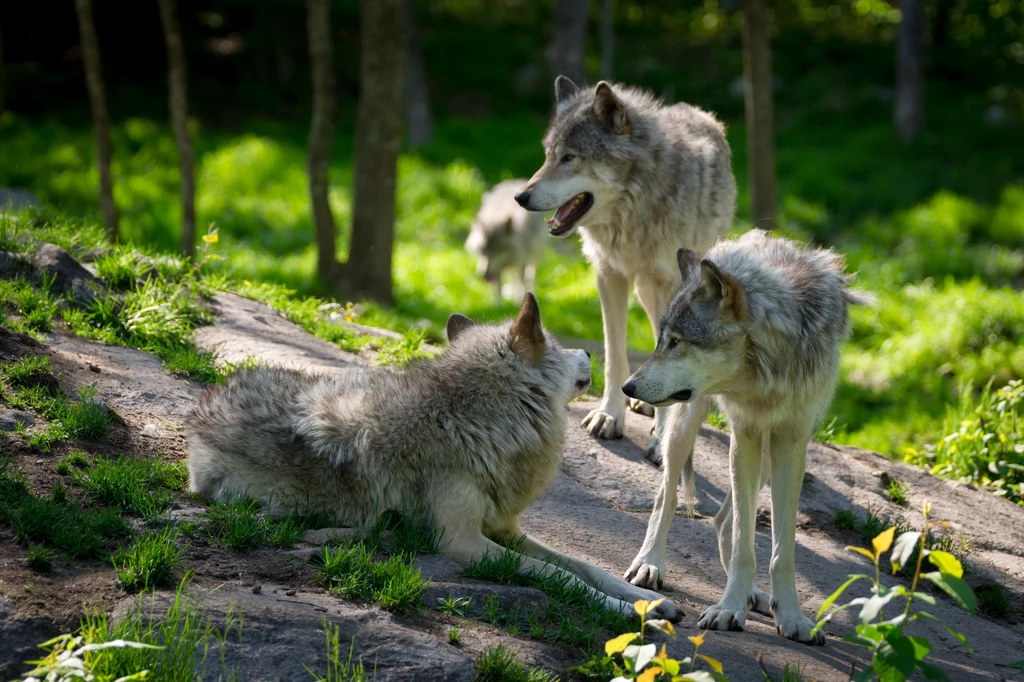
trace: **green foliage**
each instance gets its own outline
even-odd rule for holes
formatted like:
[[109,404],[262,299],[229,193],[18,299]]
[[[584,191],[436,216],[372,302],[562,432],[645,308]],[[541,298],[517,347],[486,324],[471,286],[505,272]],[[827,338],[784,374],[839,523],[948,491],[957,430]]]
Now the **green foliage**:
[[[694,646],[694,654],[681,660],[669,658],[664,643],[659,653],[656,644],[645,642],[645,634],[649,628],[674,638],[676,633],[672,624],[664,620],[650,619],[646,617],[664,600],[660,599],[652,602],[640,600],[633,605],[640,618],[640,631],[624,633],[606,642],[604,647],[605,655],[603,659],[592,658],[580,671],[591,677],[597,672],[609,669],[618,681],[632,680],[686,682],[729,682],[723,671],[723,666],[718,660],[699,653],[699,649],[703,645],[706,632],[687,638]],[[707,665],[709,670],[697,669],[698,662]]]
[[990,583],[979,587],[976,591],[978,602],[978,610],[992,617],[997,618],[1004,619],[1008,617],[1010,612],[1010,601],[1005,586],[999,583]]
[[[868,649],[872,655],[872,666],[855,674],[852,679],[858,682],[866,682],[878,678],[899,682],[910,678],[919,669],[929,680],[950,680],[943,670],[924,660],[933,647],[926,637],[903,635],[903,628],[907,623],[923,619],[938,623],[971,652],[965,637],[928,612],[914,609],[915,602],[935,605],[935,598],[928,593],[917,591],[920,579],[926,579],[973,615],[978,604],[975,594],[963,579],[963,566],[952,554],[926,548],[927,531],[936,524],[928,519],[932,505],[927,500],[923,507],[924,531],[909,530],[896,535],[898,529],[891,527],[872,538],[872,550],[856,547],[846,547],[871,559],[875,568],[874,576],[860,574],[852,576],[823,602],[817,614],[818,622],[813,632],[818,632],[838,612],[854,607],[860,607],[855,634],[847,635],[844,640]],[[901,584],[890,588],[880,584],[880,558],[891,549],[890,559],[893,574],[913,564],[912,583],[909,589]],[[864,579],[872,583],[871,597],[857,597],[844,605],[828,610],[851,585]],[[897,616],[887,619],[884,614],[885,607],[896,599],[904,602]],[[921,573],[925,557],[937,570]]]
[[448,632],[448,641],[450,645],[456,646],[460,645],[462,641],[462,635],[461,631],[457,626],[453,626]]
[[443,537],[442,532],[417,520],[418,506],[409,515],[392,510],[388,510],[377,516],[374,523],[368,530],[363,543],[375,551],[382,551],[386,532],[390,541],[387,550],[411,555],[422,554],[435,554],[439,552]]
[[65,634],[40,644],[39,648],[47,650],[47,655],[42,659],[26,662],[35,667],[24,674],[26,682],[75,682],[81,680],[92,682],[131,682],[137,680],[148,679],[148,670],[142,670],[131,674],[119,676],[116,680],[110,675],[98,675],[90,659],[116,649],[155,650],[159,648],[132,641],[119,640],[104,642],[87,642],[85,637]]
[[451,616],[464,616],[471,604],[472,598],[449,596],[451,597],[438,597],[438,608],[443,614]]
[[422,345],[426,337],[426,330],[413,328],[404,333],[402,338],[384,343],[378,351],[376,360],[378,365],[388,365],[403,367],[417,360],[429,357],[430,354],[422,349]]
[[887,492],[890,501],[899,506],[906,506],[911,486],[900,479],[894,477],[889,480]]
[[557,682],[558,677],[552,673],[536,667],[528,667],[520,661],[515,652],[501,644],[483,652],[476,660],[476,675],[473,682]]
[[323,625],[326,640],[327,662],[326,673],[322,675],[311,670],[308,666],[303,666],[317,682],[364,682],[367,678],[365,668],[361,660],[353,661],[355,640],[351,641],[347,657],[342,660],[342,651],[340,645],[339,627],[324,620]]
[[75,474],[74,481],[81,486],[88,496],[121,512],[143,517],[147,519],[152,518],[167,509],[180,491],[187,485],[187,474],[182,464],[170,463],[157,459],[136,458],[122,454],[115,460],[97,458],[93,465]]
[[995,391],[991,391],[991,381],[977,397],[970,384],[961,385],[959,403],[948,410],[944,430],[949,434],[935,445],[911,453],[912,460],[921,465],[929,467],[933,474],[972,483],[1019,503],[1024,503],[1024,381],[1013,380]]
[[149,533],[136,539],[129,545],[120,549],[113,555],[112,560],[121,587],[131,593],[162,587],[172,584],[173,574],[183,550],[177,548],[177,532],[172,525],[162,531]]
[[62,475],[69,475],[75,470],[85,469],[90,465],[87,456],[81,451],[76,450],[71,452],[60,460],[55,467],[55,470]]
[[854,530],[857,524],[857,520],[855,512],[852,508],[847,509],[840,509],[836,510],[833,520],[833,525],[840,530]]
[[403,554],[392,555],[383,561],[375,561],[372,550],[360,543],[352,543],[333,549],[325,547],[318,558],[320,566],[317,575],[318,581],[332,591],[346,597],[354,597],[377,603],[387,610],[402,612],[414,611],[422,607],[422,592],[430,582],[421,577],[420,570],[413,566],[411,556]]

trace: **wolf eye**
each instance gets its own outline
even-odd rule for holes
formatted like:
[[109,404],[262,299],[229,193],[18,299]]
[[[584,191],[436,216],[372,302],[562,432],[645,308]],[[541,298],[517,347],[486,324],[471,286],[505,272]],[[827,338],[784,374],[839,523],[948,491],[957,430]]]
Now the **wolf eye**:
[[679,344],[679,339],[674,337],[671,337],[668,342],[668,347],[669,349],[674,348]]
[[577,157],[573,154],[566,154],[562,157],[561,162],[564,163],[568,163]]

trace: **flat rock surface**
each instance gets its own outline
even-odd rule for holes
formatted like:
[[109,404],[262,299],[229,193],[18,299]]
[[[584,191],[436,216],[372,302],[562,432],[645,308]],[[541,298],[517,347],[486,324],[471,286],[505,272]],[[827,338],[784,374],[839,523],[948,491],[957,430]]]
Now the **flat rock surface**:
[[[441,615],[400,616],[315,591],[287,595],[287,581],[265,578],[241,584],[237,572],[197,577],[196,594],[205,613],[222,623],[230,603],[237,603],[245,615],[243,637],[225,645],[225,660],[246,680],[310,679],[302,664],[315,668],[323,664],[323,618],[339,625],[343,644],[355,638],[355,651],[369,667],[376,663],[378,680],[472,680],[475,655],[500,641],[519,650],[527,661],[563,673],[572,659],[568,652],[511,636],[473,620],[461,648],[447,644],[447,623]],[[933,477],[924,472],[861,450],[814,445],[809,452],[807,478],[801,498],[796,557],[799,593],[808,615],[851,573],[870,572],[866,561],[842,548],[862,542],[856,534],[832,527],[834,511],[851,507],[861,516],[868,510],[916,522],[921,500],[927,496],[934,504],[933,518],[957,522],[972,546],[973,579],[1004,582],[1018,604],[1024,572],[1024,509],[987,493]],[[642,459],[652,420],[630,413],[622,441],[598,441],[583,432],[578,423],[597,402],[589,399],[571,405],[564,458],[560,474],[546,495],[523,516],[523,528],[559,549],[622,574],[642,542],[660,472]],[[189,411],[202,390],[194,383],[167,375],[156,358],[140,352],[55,335],[46,342],[68,391],[95,382],[100,396],[143,438],[178,458],[184,454],[180,436]],[[240,297],[220,294],[214,301],[216,324],[199,332],[199,343],[235,363],[253,355],[271,363],[329,372],[366,361],[309,335],[266,306]],[[785,664],[801,666],[804,680],[847,682],[852,662],[864,666],[864,651],[840,640],[852,630],[852,616],[843,615],[830,625],[827,646],[811,648],[779,638],[770,619],[754,614],[748,619],[746,632],[708,633],[703,652],[722,660],[732,682],[764,682],[757,659],[776,675]],[[953,680],[1024,680],[1024,675],[1004,666],[1024,657],[1024,628],[1017,622],[969,616],[941,595],[930,610],[967,636],[976,653],[970,655],[940,628],[915,623],[910,630],[929,635],[934,645],[930,659],[946,669]],[[696,634],[699,613],[719,598],[725,582],[710,517],[690,518],[680,509],[669,536],[665,594],[682,605],[685,616],[668,648],[680,658],[691,651],[685,636]],[[545,596],[534,590],[496,586],[465,579],[458,567],[442,557],[420,557],[419,568],[434,579],[425,603],[435,609],[438,596],[473,595],[474,607],[491,594],[523,605],[542,604]],[[728,485],[728,434],[705,427],[695,449],[699,513],[713,515]],[[909,511],[892,505],[881,492],[881,474],[903,479],[911,488]],[[771,531],[761,523],[757,535],[758,579],[766,587]],[[220,673],[218,654],[211,652],[210,680]],[[768,509],[769,493],[765,489],[760,497],[762,511]],[[863,596],[867,591],[855,588],[851,596]]]

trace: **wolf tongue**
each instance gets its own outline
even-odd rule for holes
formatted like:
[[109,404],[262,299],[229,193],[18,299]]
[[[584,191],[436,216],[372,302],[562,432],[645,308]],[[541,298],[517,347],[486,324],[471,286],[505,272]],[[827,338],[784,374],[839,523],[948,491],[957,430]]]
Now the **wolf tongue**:
[[557,222],[564,222],[571,215],[576,205],[575,197],[561,206],[557,209],[553,217]]

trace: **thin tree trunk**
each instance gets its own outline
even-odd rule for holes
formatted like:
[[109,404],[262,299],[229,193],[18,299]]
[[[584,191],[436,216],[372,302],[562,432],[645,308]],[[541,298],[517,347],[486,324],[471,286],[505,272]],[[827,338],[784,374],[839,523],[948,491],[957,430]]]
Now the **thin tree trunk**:
[[601,0],[601,77],[605,80],[613,80],[614,76],[614,4],[615,0]]
[[335,128],[334,116],[335,102],[334,58],[329,15],[330,0],[307,0],[307,26],[312,77],[312,97],[313,111],[308,149],[308,171],[310,196],[318,250],[318,274],[322,282],[330,289],[337,285],[338,264],[336,258],[336,228],[328,198],[329,187],[328,173]]
[[768,31],[768,20],[763,0],[743,0],[742,6],[744,14],[743,39],[743,62],[745,81],[745,102],[747,130],[748,174],[752,201],[753,221],[756,227],[774,229],[777,208],[771,53]]
[[897,76],[894,116],[898,137],[904,142],[909,142],[919,134],[923,127],[924,119],[924,79],[922,61],[922,34],[924,17],[921,0],[902,0],[901,4],[902,18],[899,29],[897,52]]
[[169,101],[170,116],[179,158],[180,174],[180,187],[182,210],[182,233],[181,252],[183,257],[191,259],[195,251],[195,206],[194,151],[188,128],[188,102],[185,58],[180,28],[176,16],[175,0],[158,0],[168,59]]
[[112,240],[117,241],[119,237],[119,223],[117,210],[113,195],[113,182],[111,170],[112,153],[111,134],[111,122],[106,102],[98,41],[94,25],[91,0],[75,0],[75,7],[79,24],[82,54],[96,140],[101,205],[107,229]]
[[345,279],[351,296],[358,298],[367,297],[385,304],[392,303],[392,253],[394,234],[396,173],[401,137],[406,37],[404,0],[363,0],[361,4],[361,43],[360,92],[357,110],[354,171],[353,221],[349,258],[345,268]]
[[554,15],[554,28],[547,52],[548,60],[554,75],[564,75],[578,84],[585,83],[586,76],[585,52],[590,0],[555,0]]
[[409,147],[414,149],[430,142],[433,137],[433,123],[429,98],[429,92],[423,55],[420,45],[415,10],[415,0],[405,0],[407,42],[406,81],[407,131]]

